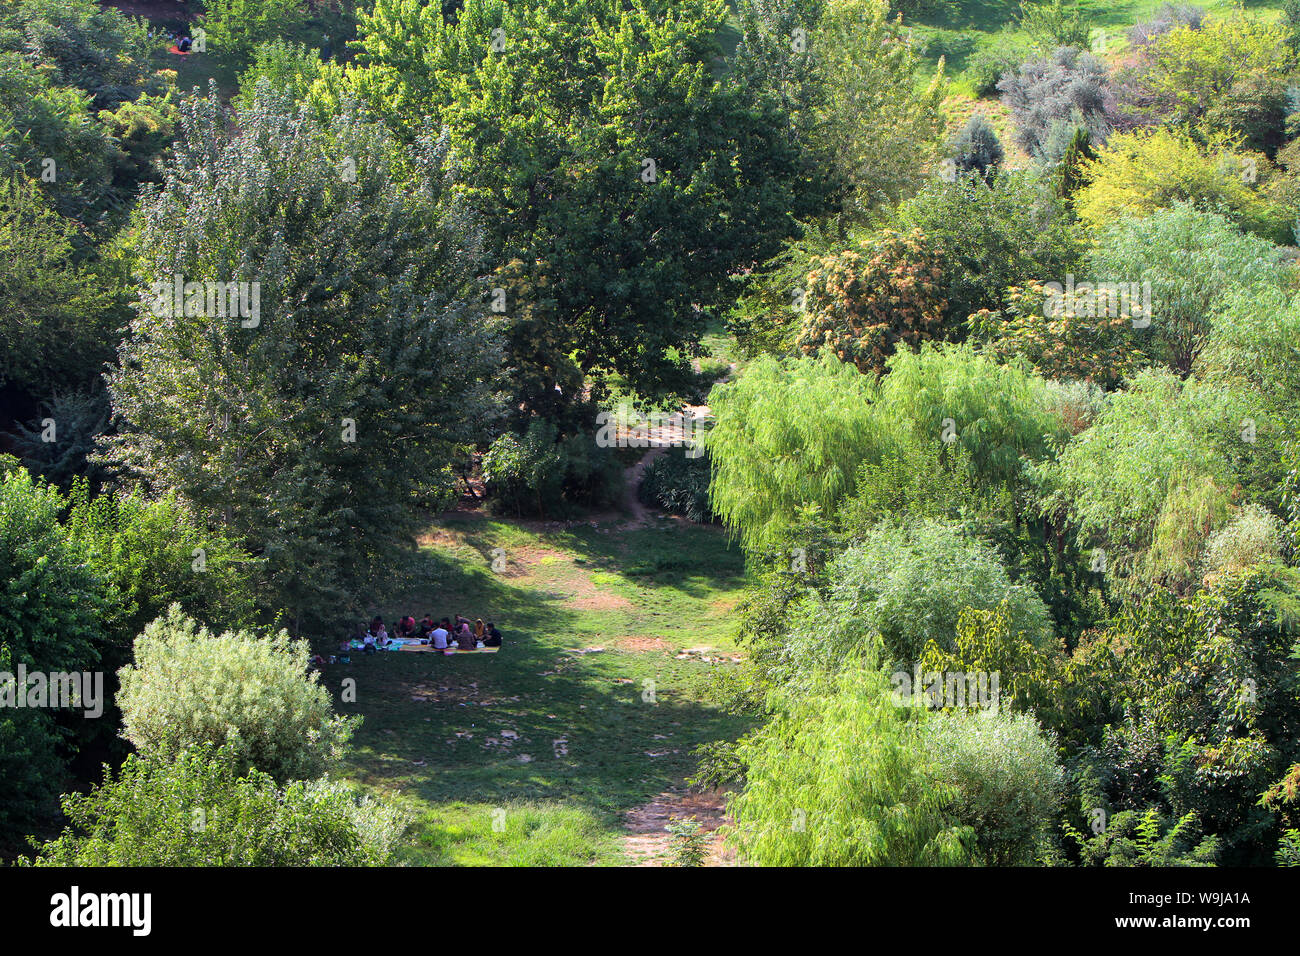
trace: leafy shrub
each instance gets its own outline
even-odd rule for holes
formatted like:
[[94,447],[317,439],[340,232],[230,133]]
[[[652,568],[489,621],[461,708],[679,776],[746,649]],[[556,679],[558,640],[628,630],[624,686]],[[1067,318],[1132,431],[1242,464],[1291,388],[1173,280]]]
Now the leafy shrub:
[[930,771],[936,779],[956,789],[952,812],[956,819],[974,831],[979,854],[989,865],[1031,865],[1037,862],[1042,845],[1054,823],[1063,793],[1063,772],[1056,758],[1054,743],[1046,737],[1033,716],[978,709],[971,713],[941,712],[925,722],[922,736]]
[[711,506],[750,551],[764,551],[783,542],[783,536],[796,522],[800,508],[813,507],[828,513],[854,488],[858,467],[881,444],[881,429],[871,410],[874,388],[870,378],[860,374],[855,367],[825,355],[818,359],[806,357],[784,364],[765,356],[756,360],[738,380],[715,387],[710,404],[717,423],[705,436],[713,471],[710,486]]
[[1094,142],[1104,142],[1112,126],[1108,113],[1109,82],[1105,63],[1091,54],[1064,46],[1046,57],[1028,60],[1013,73],[1006,74],[997,84],[1002,100],[1011,110],[1017,130],[1017,144],[1028,153],[1037,154],[1053,124],[1077,115],[1087,127]]
[[1068,825],[1065,832],[1078,844],[1082,864],[1089,866],[1213,866],[1217,863],[1220,841],[1216,836],[1206,836],[1196,814],[1190,812],[1175,820],[1153,807],[1143,810],[1125,810],[1108,817],[1102,834],[1086,834]]
[[[1104,196],[1106,188],[1096,179],[1076,203],[1082,217],[1100,225],[1097,244],[1087,257],[1087,271],[1097,281],[1150,283],[1152,314],[1143,334],[1150,335],[1144,351],[1183,374],[1189,373],[1211,334],[1216,312],[1228,305],[1233,296],[1244,290],[1281,288],[1289,272],[1279,261],[1276,248],[1260,237],[1242,234],[1229,219],[1214,213],[1200,211],[1190,204],[1176,201],[1170,209],[1157,209],[1142,218],[1119,216],[1120,208]],[[1141,203],[1134,191],[1126,191],[1114,202]]]
[[173,602],[191,616],[222,628],[245,625],[254,617],[256,584],[250,571],[255,562],[224,534],[200,527],[173,492],[149,501],[138,493],[90,496],[86,482],[79,482],[70,495],[66,524],[71,541],[102,583],[107,599],[100,623],[120,662],[124,662],[136,638],[151,621],[166,614]]
[[950,144],[956,168],[963,173],[975,172],[987,181],[995,176],[1004,159],[1004,150],[994,130],[983,113],[974,113]]
[[[1107,580],[1113,582],[1137,568],[1146,552],[1154,546],[1162,520],[1174,524],[1180,498],[1196,512],[1198,504],[1222,515],[1228,506],[1224,491],[1235,482],[1232,463],[1224,449],[1240,445],[1239,425],[1242,415],[1236,397],[1184,384],[1171,372],[1146,370],[1135,375],[1129,389],[1115,394],[1094,424],[1075,438],[1045,470],[1044,479],[1049,490],[1045,509],[1066,514],[1087,546],[1104,548]],[[1184,558],[1191,547],[1190,563],[1179,572],[1186,575],[1195,564],[1199,544],[1212,528],[1198,521],[1198,540],[1183,543]]]
[[612,500],[621,486],[622,475],[612,449],[598,447],[589,434],[575,433],[561,439],[556,423],[539,418],[532,421],[521,436],[508,431],[496,439],[481,461],[488,494],[495,508],[511,508],[517,516],[528,513],[543,515],[565,509],[567,499],[597,505]]
[[259,45],[297,32],[306,23],[306,12],[299,0],[206,0],[203,25],[214,51],[240,61],[247,61]]
[[816,263],[808,276],[808,313],[795,345],[809,355],[826,348],[842,361],[854,364],[864,373],[882,373],[889,358],[899,349],[912,349],[941,334],[945,304],[941,290],[942,273],[936,252],[919,231],[904,235],[887,230],[849,250]]
[[1047,51],[1062,47],[1087,48],[1089,44],[1089,32],[1077,2],[1067,3],[1063,0],[1041,0],[1037,2],[1021,1],[1020,8],[1019,24],[1022,31],[1028,34],[1038,48]]
[[694,817],[688,818],[673,816],[665,827],[671,838],[671,866],[680,867],[697,867],[702,866],[707,855],[707,843],[700,824]]
[[319,54],[308,46],[278,38],[269,41],[258,43],[253,50],[251,66],[239,77],[239,92],[232,100],[239,109],[246,109],[252,105],[254,92],[259,83],[264,81],[274,90],[287,92],[294,101],[304,100],[323,69]]
[[1205,17],[1205,10],[1192,4],[1164,2],[1156,11],[1150,20],[1138,23],[1127,30],[1127,36],[1132,46],[1143,46],[1178,28],[1199,29]]
[[402,811],[329,780],[296,781],[286,786],[256,769],[236,770],[240,760],[232,753],[201,748],[178,752],[171,762],[153,762],[131,754],[116,775],[107,768],[104,782],[85,794],[68,794],[62,802],[71,826],[59,838],[42,845],[34,859],[19,862],[39,866],[213,866],[389,866],[408,821]]
[[[1114,387],[1142,363],[1143,353],[1133,327],[1134,317],[1119,305],[1101,305],[1091,295],[1050,297],[1042,283],[1032,282],[1025,287],[1008,288],[1006,306],[998,311],[983,309],[969,318],[973,336],[1001,361],[1022,359],[1039,374],[1049,378],[1068,378]],[[1141,309],[1141,295],[1129,297]]]
[[166,615],[150,623],[135,642],[135,661],[119,672],[121,687],[117,701],[123,715],[123,735],[148,759],[171,760],[185,749],[201,745],[228,746],[238,772],[254,767],[281,782],[318,777],[335,762],[360,721],[334,715],[329,692],[305,671],[309,650],[305,641],[291,640],[286,631],[262,639],[247,631],[213,634],[173,606]]
[[[1267,160],[1260,156],[1235,151],[1222,139],[1203,147],[1185,133],[1161,128],[1115,135],[1082,170],[1088,184],[1076,195],[1074,207],[1084,224],[1095,231],[1113,225],[1125,217],[1140,217],[1185,201],[1203,210],[1224,214],[1246,230],[1274,241],[1287,241],[1292,220],[1289,212],[1277,206],[1260,186],[1267,174]],[[1251,171],[1257,172],[1260,180],[1251,183]]]
[[1033,54],[1034,47],[1032,42],[1017,31],[1003,29],[968,58],[964,74],[969,80],[977,95],[984,96],[994,93],[1003,76],[1014,71]]
[[126,16],[116,9],[88,0],[23,0],[0,9],[0,52],[22,53],[47,70],[54,85],[78,88],[91,96],[93,109],[112,109],[146,91],[158,92],[163,80],[156,74],[153,59],[153,42],[147,35],[148,26],[142,18]]
[[[11,458],[0,458],[0,603],[0,669],[13,674],[21,663],[31,671],[56,672],[89,671],[100,661],[100,618],[103,608],[101,586],[58,520],[66,502],[56,489],[34,479]],[[65,771],[63,759],[84,737],[86,721],[79,720],[78,736],[68,735],[68,748],[61,746],[63,736],[50,709],[0,708],[0,841],[18,837],[18,828],[32,823],[59,792]]]
[[709,506],[709,484],[710,466],[707,456],[702,454],[692,459],[679,449],[671,449],[647,464],[637,491],[639,500],[644,504],[661,508],[670,513],[680,515],[693,522],[704,522],[710,520],[712,513]]
[[1281,528],[1279,520],[1258,504],[1249,504],[1225,527],[1211,534],[1205,543],[1204,564],[1206,571],[1211,573],[1231,569],[1241,569],[1257,563],[1276,561],[1280,558],[1279,539]]
[[946,321],[949,335],[959,335],[970,315],[982,309],[999,309],[1007,289],[1036,279],[1045,280],[1078,270],[1082,248],[1066,207],[1056,197],[1051,181],[1030,171],[1007,169],[989,183],[976,176],[962,177],[950,184],[937,178],[898,208],[896,225],[903,230],[919,229],[938,251],[943,275],[943,296],[947,300]]
[[992,609],[1006,602],[1010,633],[1023,635],[1037,645],[1049,640],[1052,632],[1050,617],[1041,599],[1026,585],[1012,583],[994,550],[951,521],[924,521],[898,526],[883,523],[867,533],[865,539],[829,563],[825,596],[811,597],[799,611],[789,653],[801,672],[829,664],[833,666],[870,646],[874,635],[880,635],[887,659],[904,668],[918,660],[929,642],[950,650],[960,615],[965,608]]
[[1204,134],[1242,134],[1250,147],[1271,153],[1281,144],[1285,114],[1285,88],[1295,57],[1286,43],[1283,25],[1239,12],[1206,18],[1198,27],[1180,25],[1141,47],[1137,59],[1116,78],[1121,109],[1130,110],[1147,120],[1200,128]]
[[751,862],[763,866],[963,865],[972,862],[974,834],[947,813],[956,790],[929,775],[917,712],[906,712],[893,705],[883,675],[869,666],[838,674],[816,693],[783,696],[771,721],[741,740],[738,751],[746,769],[748,785],[728,806],[736,825],[729,838]]

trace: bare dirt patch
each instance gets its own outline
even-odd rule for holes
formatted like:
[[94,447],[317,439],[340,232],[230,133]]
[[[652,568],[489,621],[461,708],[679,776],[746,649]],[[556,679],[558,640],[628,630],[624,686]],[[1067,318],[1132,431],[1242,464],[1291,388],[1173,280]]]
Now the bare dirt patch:
[[640,653],[666,652],[673,649],[673,645],[664,638],[659,637],[636,635],[627,635],[614,638],[612,643],[619,650]]
[[724,792],[720,790],[693,792],[683,789],[667,790],[646,804],[628,811],[624,822],[629,834],[624,839],[624,850],[632,866],[662,866],[671,860],[672,838],[664,828],[673,817],[695,818],[707,836],[708,852],[704,866],[737,866],[734,852],[724,847],[722,835],[716,831],[726,822]]

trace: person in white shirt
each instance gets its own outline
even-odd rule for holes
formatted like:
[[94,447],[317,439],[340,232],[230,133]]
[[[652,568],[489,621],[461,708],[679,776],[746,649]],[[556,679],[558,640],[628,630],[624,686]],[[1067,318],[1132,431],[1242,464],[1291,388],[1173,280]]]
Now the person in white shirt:
[[430,637],[431,642],[435,649],[447,650],[449,633],[444,625],[440,624],[431,632]]

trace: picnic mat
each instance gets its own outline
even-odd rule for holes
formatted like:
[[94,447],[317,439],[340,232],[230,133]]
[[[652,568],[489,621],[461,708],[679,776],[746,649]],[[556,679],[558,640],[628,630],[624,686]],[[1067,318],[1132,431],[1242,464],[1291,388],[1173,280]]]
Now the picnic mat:
[[498,647],[491,647],[477,648],[473,650],[463,650],[452,648],[442,651],[430,645],[420,645],[406,645],[397,649],[408,652],[430,652],[451,654],[458,653],[495,653],[501,649]]

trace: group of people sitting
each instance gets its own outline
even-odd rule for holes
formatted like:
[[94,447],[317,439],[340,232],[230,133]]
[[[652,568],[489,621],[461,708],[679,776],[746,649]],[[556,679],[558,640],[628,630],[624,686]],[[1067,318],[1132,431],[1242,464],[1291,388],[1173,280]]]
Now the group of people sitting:
[[393,635],[389,635],[381,616],[375,616],[364,634],[360,636],[365,654],[374,654],[378,648],[385,647],[394,639],[418,640],[422,643],[428,643],[438,650],[445,650],[451,647],[464,651],[501,646],[502,638],[494,623],[476,619],[472,625],[469,619],[457,614],[454,621],[445,617],[437,621],[427,613],[419,623],[410,615],[402,617],[395,626]]

